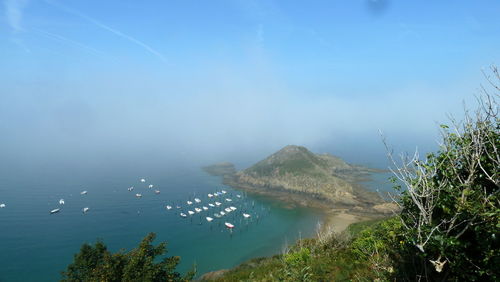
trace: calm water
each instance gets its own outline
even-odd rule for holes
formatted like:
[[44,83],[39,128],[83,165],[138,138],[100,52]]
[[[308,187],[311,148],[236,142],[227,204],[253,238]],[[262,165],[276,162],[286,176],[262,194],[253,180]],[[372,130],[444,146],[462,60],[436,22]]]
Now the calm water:
[[[238,210],[222,221],[218,218],[209,224],[204,218],[213,215],[213,209],[187,219],[181,218],[175,208],[169,211],[163,207],[167,204],[177,204],[182,201],[182,207],[188,206],[184,203],[195,196],[199,197],[204,205],[208,204],[207,193],[225,189],[234,201],[237,192],[221,185],[219,178],[208,175],[195,166],[172,167],[164,164],[146,165],[140,168],[132,165],[82,165],[76,166],[62,164],[48,168],[43,165],[29,168],[3,168],[0,173],[0,203],[6,203],[6,208],[0,209],[0,281],[57,281],[60,277],[60,273],[72,260],[73,256],[84,242],[94,243],[97,238],[101,238],[113,252],[123,248],[130,250],[149,232],[157,232],[157,241],[168,241],[168,255],[181,255],[181,264],[178,269],[183,272],[196,263],[199,275],[209,271],[232,267],[252,257],[269,255],[280,252],[285,244],[294,242],[299,236],[308,237],[313,235],[316,225],[321,219],[321,213],[307,209],[288,209],[275,202],[250,196],[232,203]],[[58,214],[50,215],[48,211],[59,207],[58,200],[63,197],[66,203]],[[221,224],[227,220],[237,226],[231,235]],[[244,210],[254,216],[247,224],[240,214]],[[87,205],[91,210],[83,216],[81,209]],[[147,181],[144,185],[138,181],[143,176]],[[157,195],[152,191],[157,187],[162,193]],[[134,193],[143,193],[143,198],[136,198]],[[88,190],[88,195],[79,195],[82,190]],[[131,192],[126,191],[131,185],[136,189]],[[153,189],[146,188],[150,183],[155,185]]]

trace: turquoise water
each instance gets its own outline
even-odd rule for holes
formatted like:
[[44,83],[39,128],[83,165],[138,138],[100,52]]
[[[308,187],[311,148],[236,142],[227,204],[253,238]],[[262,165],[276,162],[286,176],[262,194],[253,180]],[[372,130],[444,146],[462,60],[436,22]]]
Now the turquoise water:
[[[232,267],[252,257],[269,255],[281,252],[284,246],[292,243],[299,237],[311,237],[322,216],[319,212],[305,208],[288,209],[276,202],[250,196],[239,200],[234,196],[241,193],[221,185],[220,178],[209,176],[196,166],[175,167],[164,164],[153,164],[138,168],[132,165],[97,166],[93,165],[74,166],[62,164],[58,167],[40,165],[35,167],[2,169],[0,175],[0,203],[5,203],[6,207],[0,210],[0,281],[56,281],[83,242],[93,242],[100,237],[113,252],[122,248],[131,249],[149,232],[157,232],[157,242],[168,241],[168,255],[181,255],[180,271],[186,271],[195,263],[199,274],[214,270]],[[199,196],[204,206],[209,203],[207,194],[224,188],[238,210],[222,221],[218,218],[211,223],[206,222],[205,216],[213,214],[213,210],[185,219],[181,218],[175,208],[169,211],[164,208],[166,204],[187,206],[185,201]],[[222,224],[226,220],[237,225],[231,234]],[[246,223],[241,214],[242,210],[252,214],[252,219]],[[61,213],[50,215],[49,210],[60,207]],[[63,207],[58,204],[60,198],[66,199]],[[81,210],[87,206],[91,209],[84,215]],[[135,186],[134,192],[126,191],[129,186]],[[145,184],[138,182],[143,176],[147,180]],[[79,195],[82,190],[88,190],[88,195]],[[142,193],[143,198],[136,198],[134,193]],[[155,185],[152,190],[145,187],[150,183]],[[158,189],[162,192],[156,196],[153,189]]]

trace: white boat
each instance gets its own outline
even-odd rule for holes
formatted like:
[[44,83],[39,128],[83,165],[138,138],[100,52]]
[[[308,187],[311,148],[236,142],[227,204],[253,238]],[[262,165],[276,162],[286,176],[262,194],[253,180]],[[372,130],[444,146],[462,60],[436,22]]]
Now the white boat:
[[202,207],[204,211],[205,209],[205,211],[208,210],[208,207],[204,206]]
[[64,199],[60,199],[59,202],[59,204],[64,205],[65,203]]
[[172,206],[168,205],[166,205],[166,209],[168,210],[172,209]]
[[234,228],[235,226],[232,224],[228,222],[225,222],[225,226],[230,229]]
[[180,215],[180,216],[185,218],[186,217],[188,216],[186,214],[181,212]]
[[89,208],[90,207],[84,207],[82,210],[83,214],[84,213],[88,212]]
[[160,190],[155,190],[155,194],[160,194]]
[[84,195],[85,195],[89,192],[85,190],[86,191],[83,191],[79,194]]
[[207,204],[211,207],[215,207],[215,205],[211,203]]
[[224,199],[228,202],[231,202],[233,200],[229,198]]
[[218,197],[219,196],[219,192],[215,192],[213,195],[215,196],[213,197]]
[[249,214],[243,213],[243,217],[246,218],[248,218],[252,216]]
[[228,193],[224,190],[221,190],[222,195],[223,194],[224,194]]
[[138,193],[134,195],[139,198],[142,197],[142,194]]
[[202,201],[198,198],[196,198],[193,200],[197,203],[200,203]]
[[133,185],[132,187],[130,187],[126,190],[131,191],[134,189]]
[[177,210],[178,209],[182,208],[180,206],[176,206]]
[[198,213],[202,211],[203,210],[199,208],[195,208],[195,211]]
[[209,193],[208,196],[210,198],[214,197],[212,196],[214,195]]
[[0,203],[0,208],[5,208],[6,206],[6,204],[2,203],[1,205]]
[[218,218],[219,218],[222,216],[218,213],[214,213],[214,216]]
[[224,210],[228,213],[230,213],[232,210],[229,208],[225,208]]
[[52,210],[51,209],[50,214],[54,214],[59,212],[60,210],[61,209],[57,208]]
[[241,198],[241,195],[237,194],[239,195],[236,195],[237,198]]
[[187,201],[187,204],[190,205],[194,202],[191,201]]
[[206,217],[206,220],[209,222],[213,221],[213,218],[211,217]]
[[237,210],[237,208],[233,206],[228,207],[233,211]]
[[147,187],[151,189],[152,187],[153,189],[153,185],[151,184]]
[[226,213],[222,211],[221,210],[220,215],[224,216],[225,214]]
[[140,178],[140,182],[144,183],[146,181],[143,177],[141,180]]
[[194,212],[190,210],[189,209],[188,214],[191,215],[195,214],[195,212]]
[[215,203],[216,206],[220,206],[222,204],[219,202],[215,202]]

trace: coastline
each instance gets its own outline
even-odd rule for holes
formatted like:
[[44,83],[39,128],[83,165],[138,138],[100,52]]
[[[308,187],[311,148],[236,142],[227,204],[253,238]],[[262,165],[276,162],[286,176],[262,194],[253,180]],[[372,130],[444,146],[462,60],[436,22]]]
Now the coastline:
[[247,185],[243,185],[240,183],[236,183],[230,178],[224,177],[223,184],[231,187],[236,190],[247,192],[249,194],[261,196],[279,201],[289,208],[293,208],[296,206],[301,206],[317,210],[323,215],[321,225],[318,231],[321,232],[330,232],[341,233],[346,230],[349,225],[354,223],[387,217],[387,214],[379,213],[369,213],[362,210],[354,211],[352,206],[331,203],[323,199],[316,198],[308,194],[302,193],[294,193],[287,190],[278,190],[274,189],[270,190],[265,190]]

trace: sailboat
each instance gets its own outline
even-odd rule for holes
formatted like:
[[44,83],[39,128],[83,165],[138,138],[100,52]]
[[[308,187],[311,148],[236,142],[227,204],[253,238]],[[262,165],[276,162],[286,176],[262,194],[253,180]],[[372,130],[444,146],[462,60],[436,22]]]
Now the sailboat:
[[134,195],[138,198],[142,197],[142,194],[138,193]]
[[188,216],[186,214],[181,212],[180,215],[180,216],[184,218]]
[[234,229],[232,228],[236,227],[232,224],[228,222],[225,222],[225,226],[230,229]]
[[83,214],[84,213],[88,212],[89,208],[90,207],[84,207],[82,210]]
[[65,203],[64,199],[60,199],[59,202],[60,205],[64,205]]
[[246,213],[243,213],[243,217],[246,218],[252,217],[251,216],[251,215]]
[[206,217],[206,220],[209,222],[213,221],[213,218],[211,217]]
[[167,205],[164,207],[168,210],[172,209],[172,206],[168,205]]
[[86,191],[83,191],[79,194],[84,195],[85,195],[89,192],[85,190]]

